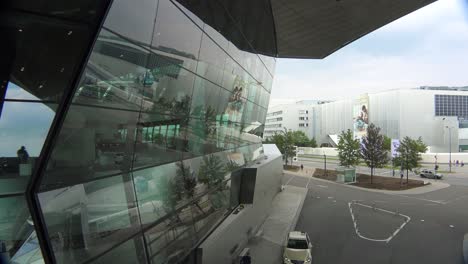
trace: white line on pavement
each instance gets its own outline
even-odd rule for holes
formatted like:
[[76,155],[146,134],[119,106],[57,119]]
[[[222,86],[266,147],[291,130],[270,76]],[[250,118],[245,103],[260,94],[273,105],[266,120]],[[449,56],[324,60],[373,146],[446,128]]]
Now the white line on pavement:
[[432,200],[421,198],[411,196],[403,195],[396,195],[399,196],[409,198],[425,201],[426,201],[430,202],[444,205],[448,203],[444,201]]
[[322,185],[317,185],[319,184],[315,185],[322,188],[328,188],[328,186]]
[[293,175],[286,183],[285,185],[288,185],[289,183],[296,175]]
[[[348,203],[348,205],[352,219],[356,234],[361,238],[367,240],[377,242],[382,242],[389,243],[403,228],[411,219],[409,216],[397,212],[393,212],[380,208],[363,204],[356,201],[353,201]],[[355,217],[354,216],[351,204],[354,204],[380,211],[391,214],[397,214],[405,218],[406,219],[401,226],[394,231],[391,236],[386,239],[375,239],[362,236],[357,227],[357,222]]]
[[308,189],[309,184],[312,177],[312,175],[309,175],[309,177],[308,181],[306,185],[306,189]]

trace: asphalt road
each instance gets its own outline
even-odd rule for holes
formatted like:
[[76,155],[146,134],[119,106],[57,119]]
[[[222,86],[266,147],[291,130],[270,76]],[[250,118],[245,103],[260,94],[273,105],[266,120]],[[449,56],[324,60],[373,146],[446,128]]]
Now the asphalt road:
[[468,186],[454,185],[444,189],[420,195],[397,195],[366,191],[348,187],[343,185],[321,181],[310,177],[296,176],[286,173],[283,179],[283,184],[305,187],[307,185],[308,193],[295,230],[307,231],[314,245],[313,252],[313,264],[338,264],[342,263],[377,264],[383,263],[414,264],[463,264],[462,243],[464,234],[468,232]]

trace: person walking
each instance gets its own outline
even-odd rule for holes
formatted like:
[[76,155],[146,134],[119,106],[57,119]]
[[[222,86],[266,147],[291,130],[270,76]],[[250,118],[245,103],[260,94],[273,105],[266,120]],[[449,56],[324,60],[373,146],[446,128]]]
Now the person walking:
[[464,167],[464,163],[465,162],[461,161],[461,167]]
[[456,167],[460,166],[459,165],[459,160],[456,160]]
[[302,163],[300,167],[301,169],[302,172],[304,167]]

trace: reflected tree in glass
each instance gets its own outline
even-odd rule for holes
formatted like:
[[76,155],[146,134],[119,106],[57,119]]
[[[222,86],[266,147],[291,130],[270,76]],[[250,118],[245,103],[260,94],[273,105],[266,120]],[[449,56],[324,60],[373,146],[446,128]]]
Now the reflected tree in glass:
[[225,178],[225,168],[220,157],[213,155],[203,156],[203,162],[199,170],[199,180],[210,188],[221,184]]

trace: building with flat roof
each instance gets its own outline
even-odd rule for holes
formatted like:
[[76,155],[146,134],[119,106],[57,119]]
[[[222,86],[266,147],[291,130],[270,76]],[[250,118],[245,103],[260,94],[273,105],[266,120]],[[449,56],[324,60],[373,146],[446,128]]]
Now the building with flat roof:
[[310,138],[314,137],[312,128],[316,126],[315,122],[317,119],[315,116],[315,106],[326,103],[331,101],[313,100],[302,100],[294,103],[277,105],[269,107],[268,109],[263,137],[266,138],[270,137],[276,133],[280,133],[285,129],[295,131],[302,131]]
[[[449,152],[449,145],[451,141],[451,151],[456,152],[468,149],[468,87],[434,87],[424,86],[419,88],[390,90],[385,92],[369,93],[354,99],[346,99],[315,106],[314,108],[316,120],[311,121],[317,125],[312,127],[312,135],[316,138],[318,143],[327,143],[336,144],[336,136],[344,130],[351,129],[356,137],[360,137],[365,131],[367,124],[373,123],[381,128],[382,133],[391,138],[402,140],[406,135],[413,138],[422,137],[423,141],[427,144],[432,152]],[[364,112],[367,120],[363,123],[361,117]]]

